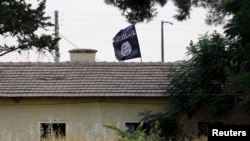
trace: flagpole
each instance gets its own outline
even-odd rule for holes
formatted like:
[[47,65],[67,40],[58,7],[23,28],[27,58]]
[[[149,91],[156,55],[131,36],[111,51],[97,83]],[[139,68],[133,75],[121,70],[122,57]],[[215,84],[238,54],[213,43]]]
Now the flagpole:
[[161,62],[164,62],[164,23],[167,23],[173,25],[173,23],[166,21],[161,21]]

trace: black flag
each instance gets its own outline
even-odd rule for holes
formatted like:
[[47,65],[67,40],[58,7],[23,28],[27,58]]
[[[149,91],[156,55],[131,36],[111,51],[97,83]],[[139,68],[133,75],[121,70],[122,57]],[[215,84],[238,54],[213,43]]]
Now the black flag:
[[141,57],[140,49],[138,40],[136,32],[135,27],[134,25],[131,25],[127,27],[126,28],[121,30],[117,33],[113,39],[113,45],[115,53],[116,58],[120,61],[124,60],[128,60],[129,59]]

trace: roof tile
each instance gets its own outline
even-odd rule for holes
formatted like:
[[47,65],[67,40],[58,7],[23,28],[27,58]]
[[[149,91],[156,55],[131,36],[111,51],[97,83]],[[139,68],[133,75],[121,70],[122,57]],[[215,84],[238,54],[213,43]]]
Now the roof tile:
[[131,63],[101,62],[87,63],[89,62],[81,63],[64,62],[60,63],[0,63],[0,97],[39,97],[43,96],[50,97],[72,97],[117,96],[127,96],[129,97],[134,96],[159,97],[164,95],[167,82],[167,77],[173,66],[171,63]]

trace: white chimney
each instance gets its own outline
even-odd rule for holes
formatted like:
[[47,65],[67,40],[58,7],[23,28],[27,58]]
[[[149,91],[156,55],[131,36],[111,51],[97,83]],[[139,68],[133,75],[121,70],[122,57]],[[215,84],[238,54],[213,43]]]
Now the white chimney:
[[95,62],[95,57],[97,50],[91,49],[71,49],[73,50],[69,50],[70,56],[70,61],[73,62]]

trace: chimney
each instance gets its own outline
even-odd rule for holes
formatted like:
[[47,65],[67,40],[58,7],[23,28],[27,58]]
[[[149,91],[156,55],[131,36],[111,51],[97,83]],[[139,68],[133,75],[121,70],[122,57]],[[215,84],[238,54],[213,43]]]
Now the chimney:
[[95,57],[97,50],[91,49],[71,49],[73,50],[69,50],[70,56],[70,61],[73,62],[95,62]]

